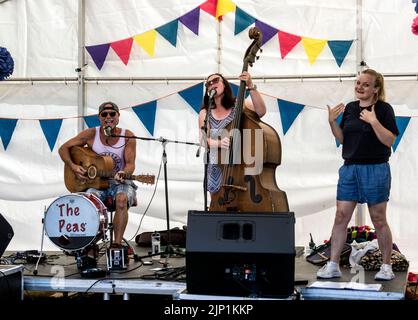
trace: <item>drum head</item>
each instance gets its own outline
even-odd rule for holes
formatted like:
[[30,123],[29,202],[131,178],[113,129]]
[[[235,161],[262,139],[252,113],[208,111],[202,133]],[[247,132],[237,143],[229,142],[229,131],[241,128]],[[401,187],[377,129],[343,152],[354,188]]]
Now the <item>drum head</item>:
[[85,196],[81,194],[72,194],[57,198],[49,207],[45,215],[45,231],[50,240],[61,249],[68,251],[72,251],[82,249],[91,243],[96,237],[99,231],[100,221],[100,215],[98,205],[94,203]]

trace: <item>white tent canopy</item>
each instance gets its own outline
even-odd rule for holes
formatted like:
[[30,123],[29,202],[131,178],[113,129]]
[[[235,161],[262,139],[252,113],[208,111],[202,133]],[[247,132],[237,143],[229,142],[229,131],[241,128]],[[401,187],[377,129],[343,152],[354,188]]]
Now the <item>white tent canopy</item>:
[[[218,9],[225,9],[221,23],[201,6],[203,0],[134,1],[90,0],[37,1],[12,0],[0,3],[0,46],[8,49],[15,62],[14,74],[6,81],[0,81],[0,171],[0,211],[12,225],[15,235],[8,249],[15,250],[39,249],[41,239],[43,211],[57,198],[68,193],[63,182],[63,164],[56,150],[86,124],[83,117],[97,114],[98,105],[105,101],[113,101],[121,107],[121,126],[129,129],[139,136],[198,142],[197,107],[180,92],[190,92],[211,73],[220,72],[235,83],[240,72],[244,53],[251,41],[248,37],[248,28],[235,35],[236,18],[253,20],[274,34],[264,45],[262,55],[250,71],[267,104],[268,114],[262,119],[275,128],[281,138],[283,157],[276,174],[279,187],[287,193],[290,209],[296,214],[296,245],[308,245],[310,232],[317,243],[329,238],[334,218],[338,167],[342,164],[341,147],[337,147],[328,125],[326,106],[354,100],[353,84],[361,62],[386,75],[387,101],[393,105],[397,117],[406,125],[390,160],[392,171],[392,187],[388,210],[388,219],[395,243],[411,262],[411,269],[418,269],[418,250],[416,243],[415,229],[418,225],[416,193],[418,189],[417,123],[418,107],[418,56],[416,50],[418,39],[411,31],[411,24],[416,15],[413,2],[398,0],[297,1],[271,0],[254,1],[240,0],[218,0]],[[195,158],[197,147],[169,143],[167,147],[170,215],[171,226],[186,225],[187,210],[201,210],[203,206],[203,158]],[[129,223],[124,237],[131,238],[138,232],[166,228],[166,217],[163,173],[161,173],[153,199],[154,186],[138,185],[139,206],[130,209]],[[139,140],[137,144],[136,172],[158,175],[162,152],[161,143]],[[303,39],[282,58],[281,49],[285,41],[279,42],[278,31]],[[93,57],[84,47],[111,45],[100,69]],[[301,108],[291,123],[284,123],[283,113],[289,111],[279,103],[283,100]],[[353,42],[338,64],[336,54],[331,49],[333,41]],[[132,107],[155,101],[155,114],[141,118]],[[121,56],[128,46],[119,40],[134,39],[123,64]],[[52,250],[57,248],[46,238],[46,248]],[[140,226],[141,218],[151,199],[151,204]],[[171,24],[174,20],[178,22],[175,35]],[[314,42],[318,47],[304,46]],[[197,34],[190,28],[198,26]],[[192,17],[192,23],[183,16]],[[365,223],[371,225],[368,216]]]

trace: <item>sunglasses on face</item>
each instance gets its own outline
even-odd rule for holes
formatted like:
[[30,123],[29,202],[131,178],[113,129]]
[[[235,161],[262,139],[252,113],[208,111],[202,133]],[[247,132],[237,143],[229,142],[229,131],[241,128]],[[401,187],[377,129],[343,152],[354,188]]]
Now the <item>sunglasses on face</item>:
[[109,115],[111,116],[109,117],[113,117],[112,118],[116,116],[116,112],[112,111],[113,112],[102,112],[100,115],[104,118],[105,118]]
[[213,85],[213,84],[217,84],[221,79],[221,77],[217,77],[209,81],[207,81],[205,85],[206,87],[207,88]]

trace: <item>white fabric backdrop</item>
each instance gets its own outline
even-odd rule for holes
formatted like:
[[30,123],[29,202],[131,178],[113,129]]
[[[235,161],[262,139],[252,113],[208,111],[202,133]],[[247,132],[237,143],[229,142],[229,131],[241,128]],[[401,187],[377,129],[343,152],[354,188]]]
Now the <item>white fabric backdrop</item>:
[[[77,113],[77,86],[72,84],[40,84],[26,85],[2,82],[0,86],[0,118],[28,119],[18,122],[7,150],[0,146],[0,211],[13,226],[16,233],[8,249],[17,250],[38,249],[40,244],[43,212],[57,197],[68,193],[63,183],[63,165],[57,153],[58,146],[77,133],[76,117]],[[338,167],[342,164],[341,147],[337,149],[327,122],[326,104],[332,105],[353,100],[353,81],[303,79],[294,81],[256,81],[266,100],[268,112],[264,119],[276,129],[282,140],[283,160],[277,171],[278,185],[287,193],[291,210],[296,214],[296,245],[307,245],[311,232],[317,242],[329,238],[333,221]],[[14,77],[74,77],[77,64],[77,6],[75,1],[21,1],[7,1],[0,5],[0,45],[8,48],[16,62]],[[87,75],[94,77],[204,77],[217,70],[217,24],[213,17],[201,11],[199,37],[180,24],[176,49],[158,35],[154,57],[148,57],[144,51],[134,44],[130,62],[126,67],[111,49],[102,70],[98,70],[88,55]],[[417,146],[418,82],[414,80],[387,79],[387,99],[394,107],[397,116],[413,116],[402,140],[390,161],[393,177],[391,198],[388,208],[388,218],[397,244],[417,271],[418,265],[415,230],[418,225],[416,192],[418,181],[417,156],[415,150]],[[158,98],[154,136],[197,142],[197,114],[176,92],[197,83],[191,81],[175,82],[157,82],[126,84],[87,84],[88,114],[96,114],[99,103],[110,99],[125,109],[121,113],[121,126],[129,128],[138,136],[151,136],[130,107]],[[418,62],[415,52],[418,39],[409,30],[415,14],[410,1],[391,0],[381,1],[371,0],[364,3],[364,56],[368,65],[385,73],[417,72]],[[255,17],[284,31],[309,37],[327,39],[356,39],[355,0],[338,3],[334,1],[263,1],[234,1],[238,6]],[[157,27],[197,7],[202,1],[98,1],[86,1],[86,44],[90,45],[119,40]],[[195,158],[196,147],[167,144],[171,226],[186,225],[187,210],[203,208],[202,182],[203,166],[201,158]],[[301,46],[297,46],[285,59],[281,60],[277,36],[266,44],[261,57],[251,72],[258,76],[356,73],[355,41],[340,69],[327,46],[314,64],[310,65]],[[222,22],[220,68],[226,75],[236,77],[241,69],[242,54],[249,43],[246,31],[234,38],[233,33],[234,13],[229,13]],[[138,141],[137,173],[158,174],[162,148],[159,142]],[[161,173],[156,194],[139,232],[166,228],[164,186]],[[153,187],[138,185],[139,206],[131,209],[126,238],[135,235],[142,215],[152,195]],[[307,105],[297,118],[288,132],[283,134],[276,98]],[[64,118],[54,149],[51,153],[37,119]],[[47,240],[46,249],[57,249]]]

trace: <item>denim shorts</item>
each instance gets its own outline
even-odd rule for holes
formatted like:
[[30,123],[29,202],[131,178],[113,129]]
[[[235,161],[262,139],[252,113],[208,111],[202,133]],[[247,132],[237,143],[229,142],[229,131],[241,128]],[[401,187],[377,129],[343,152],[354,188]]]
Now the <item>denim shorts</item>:
[[391,182],[391,175],[389,163],[385,162],[386,163],[374,164],[355,164],[343,165],[339,170],[339,177],[337,189],[337,200],[342,201],[354,201],[360,203],[367,203],[369,207],[382,202],[387,202],[389,198]]
[[108,189],[103,190],[99,190],[92,188],[86,190],[87,193],[95,193],[103,203],[107,197],[111,197],[115,199],[116,194],[121,193],[126,194],[128,199],[128,207],[135,205],[137,201],[136,196],[136,190],[138,187],[131,181],[126,180],[122,184],[114,180],[109,180],[109,185]]

